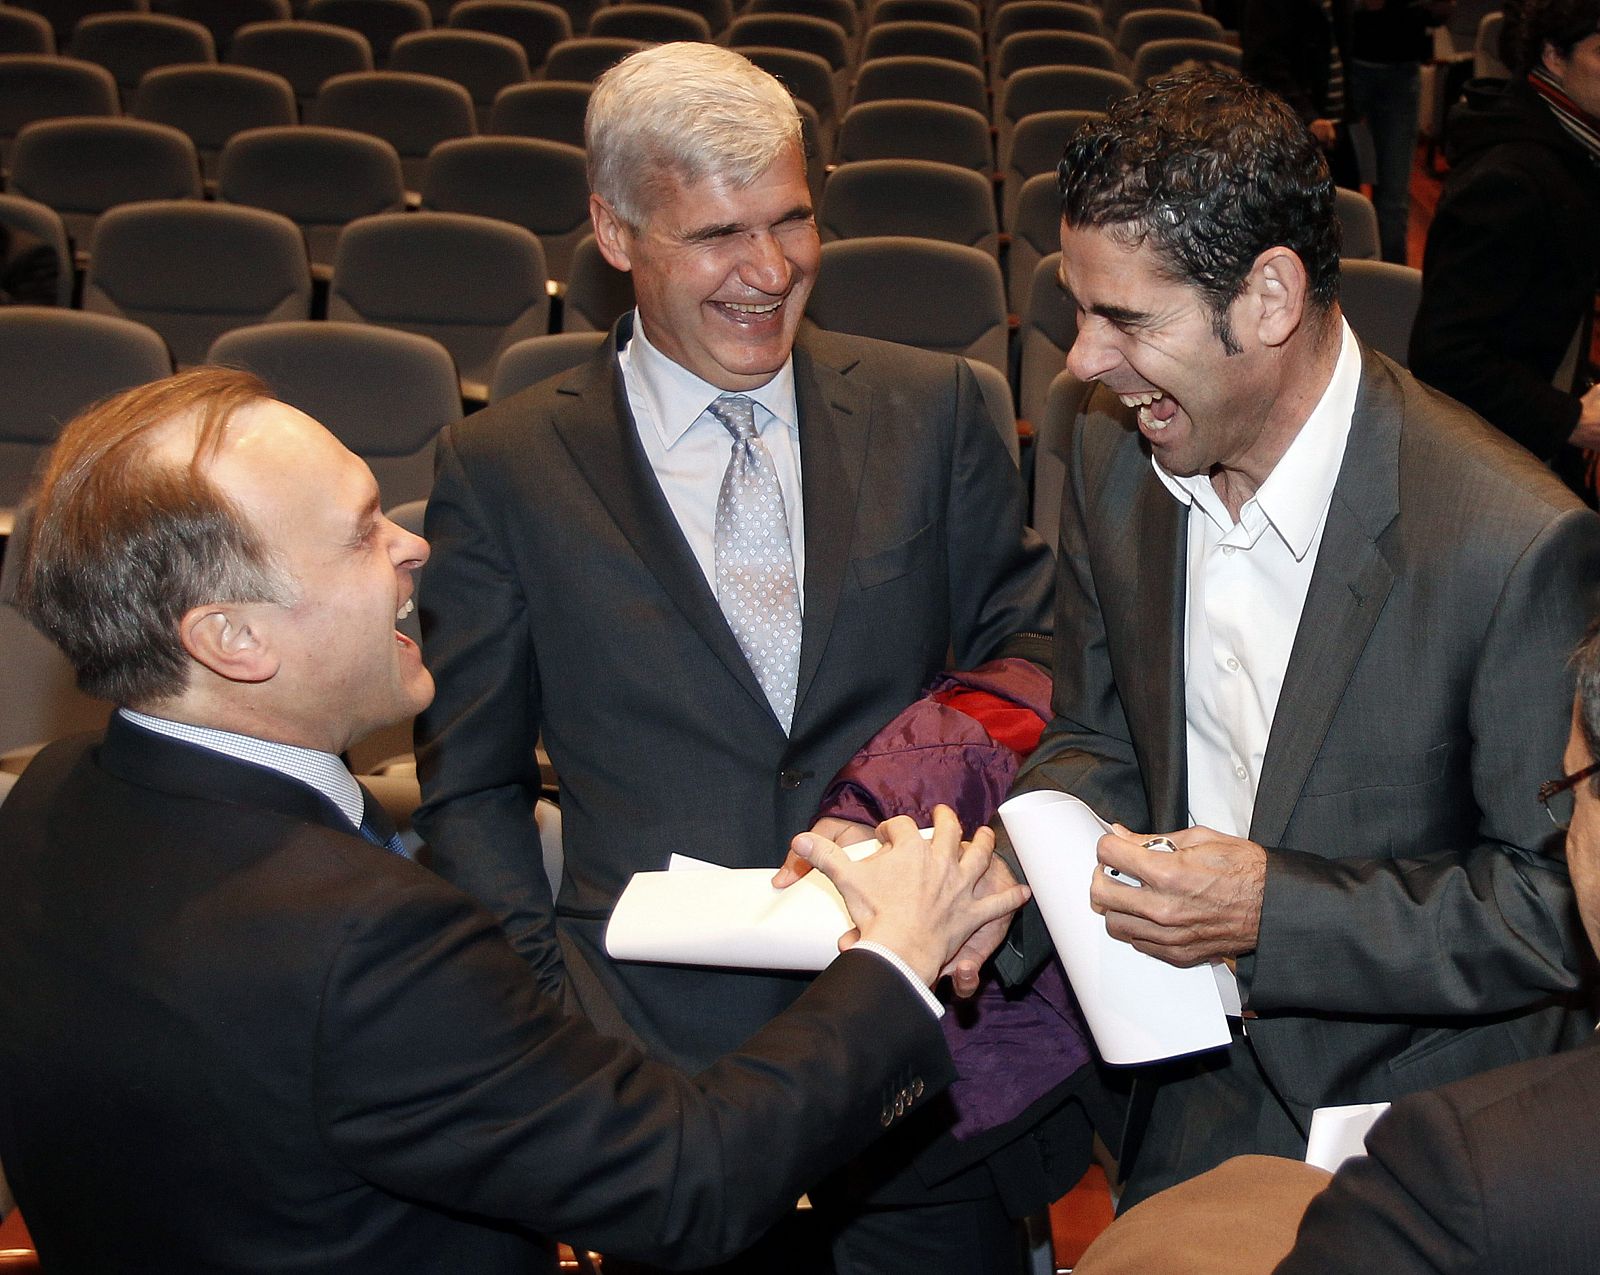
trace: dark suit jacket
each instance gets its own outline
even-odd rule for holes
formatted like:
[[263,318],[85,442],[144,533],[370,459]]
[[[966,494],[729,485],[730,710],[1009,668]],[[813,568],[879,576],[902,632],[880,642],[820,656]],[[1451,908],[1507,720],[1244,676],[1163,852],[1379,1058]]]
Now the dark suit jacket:
[[948,1079],[949,1058],[936,1022],[898,973],[868,954],[845,955],[746,1049],[691,1081],[604,1037],[545,998],[490,916],[428,871],[361,840],[316,793],[277,774],[113,721],[104,740],[73,739],[40,755],[0,809],[0,1156],[48,1271],[240,1271],[504,1273],[554,1270],[547,1234],[626,1255],[701,1265],[750,1241],[823,1169],[857,1151],[908,1098],[917,1106]]
[[[1251,1043],[1279,1094],[1302,1124],[1314,1106],[1385,1100],[1559,1048],[1585,1025],[1559,1001],[1577,987],[1585,950],[1557,837],[1534,795],[1541,780],[1560,773],[1573,690],[1566,660],[1595,611],[1600,571],[1600,522],[1523,450],[1377,353],[1366,349],[1353,423],[1270,734],[1249,837],[1270,848],[1258,948],[1237,962]],[[1058,787],[1136,830],[1166,831],[1189,824],[1183,675],[1187,512],[1160,483],[1126,412],[1102,389],[1075,428],[1062,511],[1054,720],[1018,781],[1019,788]],[[1014,975],[1045,948],[1034,912],[1017,924],[1002,967]]]
[[1600,1135],[1600,1049],[1591,1042],[1576,1050],[1494,1071],[1397,1103],[1368,1136],[1369,1157],[1347,1164],[1308,1209],[1293,1249],[1275,1275],[1329,1275],[1380,1270],[1389,1275],[1463,1275],[1492,1272],[1536,1272],[1540,1275],[1588,1275],[1600,1267],[1600,1175],[1594,1170]]
[[[417,728],[424,803],[416,821],[438,869],[495,911],[548,990],[566,990],[602,1029],[639,1039],[651,1055],[694,1068],[736,1046],[793,999],[805,979],[663,966],[611,964],[602,937],[612,905],[634,871],[664,868],[675,850],[734,867],[777,866],[791,837],[812,823],[823,789],[859,746],[916,697],[951,654],[962,668],[1005,653],[1047,660],[1052,566],[1042,541],[1023,529],[1020,483],[963,361],[880,342],[816,331],[794,350],[806,539],[802,652],[793,729],[786,737],[740,651],[643,455],[615,361],[616,333],[589,364],[478,413],[442,435],[426,530],[433,547],[422,603],[424,649],[439,695]],[[539,790],[533,750],[540,732],[560,780],[566,865],[558,899],[550,898],[531,812]]]

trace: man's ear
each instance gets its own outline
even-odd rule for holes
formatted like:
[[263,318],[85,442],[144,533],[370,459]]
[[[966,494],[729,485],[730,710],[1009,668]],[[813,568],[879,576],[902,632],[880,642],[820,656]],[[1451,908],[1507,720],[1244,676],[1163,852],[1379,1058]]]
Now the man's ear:
[[1299,328],[1304,318],[1309,291],[1309,279],[1303,263],[1297,254],[1287,247],[1275,246],[1264,251],[1257,258],[1247,280],[1246,291],[1252,303],[1251,311],[1257,337],[1261,344],[1274,348],[1282,346]]
[[1553,43],[1546,41],[1543,46],[1541,54],[1541,64],[1556,82],[1558,86],[1563,86],[1568,71],[1569,59]]
[[179,626],[180,638],[187,653],[197,662],[218,676],[230,681],[246,683],[263,683],[277,674],[280,660],[272,645],[260,604],[209,604],[192,609],[183,616]]
[[598,245],[605,260],[616,269],[626,272],[631,271],[631,231],[606,201],[597,195],[591,194],[589,201],[590,214]]

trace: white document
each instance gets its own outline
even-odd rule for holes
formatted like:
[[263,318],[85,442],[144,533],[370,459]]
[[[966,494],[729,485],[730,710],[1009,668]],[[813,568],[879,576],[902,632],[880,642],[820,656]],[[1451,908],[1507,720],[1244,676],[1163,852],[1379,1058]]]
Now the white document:
[[1055,791],[1035,791],[1012,798],[998,808],[1102,1059],[1116,1065],[1147,1063],[1229,1045],[1232,1038],[1214,974],[1208,964],[1180,970],[1109,936],[1103,917],[1093,911],[1088,898],[1092,874],[1100,869],[1095,846],[1108,827],[1078,798]]
[[[838,939],[855,926],[841,895],[822,872],[813,870],[785,890],[776,889],[769,884],[777,868],[733,869],[680,854],[672,854],[667,871],[635,873],[619,899],[606,929],[606,951],[613,959],[769,970],[821,971],[838,955]],[[845,847],[846,854],[856,861],[880,849],[880,842],[868,841]]]
[[1388,1101],[1317,1108],[1313,1113],[1305,1162],[1335,1173],[1345,1161],[1367,1155],[1365,1140],[1374,1123],[1391,1107]]

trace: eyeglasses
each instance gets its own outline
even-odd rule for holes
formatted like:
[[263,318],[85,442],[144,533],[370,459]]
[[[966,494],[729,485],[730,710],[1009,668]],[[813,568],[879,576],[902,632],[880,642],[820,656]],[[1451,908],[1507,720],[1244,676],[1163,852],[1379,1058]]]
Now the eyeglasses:
[[1558,830],[1567,831],[1574,814],[1574,801],[1573,790],[1582,781],[1600,772],[1600,761],[1570,774],[1544,782],[1538,790],[1538,798]]

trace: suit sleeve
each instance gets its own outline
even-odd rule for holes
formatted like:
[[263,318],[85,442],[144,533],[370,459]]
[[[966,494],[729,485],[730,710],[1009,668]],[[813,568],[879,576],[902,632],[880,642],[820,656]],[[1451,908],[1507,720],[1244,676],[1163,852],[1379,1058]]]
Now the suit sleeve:
[[[1049,789],[1072,793],[1100,813],[1135,828],[1149,825],[1148,803],[1129,728],[1114,678],[1088,545],[1086,471],[1094,466],[1085,456],[1086,418],[1079,414],[1066,452],[1070,457],[1067,484],[1061,504],[1060,538],[1057,555],[1053,713],[1036,750],[1021,766],[1012,793]],[[995,960],[998,973],[1009,985],[1027,980],[1054,949],[1036,904],[1030,901],[1020,912]],[[997,829],[997,842],[1018,879],[1025,879],[1002,827]]]
[[1023,486],[1000,437],[970,368],[960,361],[946,523],[952,641],[956,667],[968,669],[997,658],[1023,657],[1048,669],[1051,661],[1051,563],[1047,545],[1024,521]]
[[1558,752],[1551,728],[1569,720],[1572,691],[1569,656],[1594,614],[1600,569],[1600,521],[1589,511],[1574,507],[1549,521],[1512,567],[1501,589],[1466,695],[1465,724],[1470,737],[1472,797],[1479,811],[1479,843],[1410,857],[1402,846],[1389,858],[1330,858],[1304,850],[1280,849],[1270,852],[1258,949],[1238,966],[1251,1008],[1407,1017],[1496,1014],[1520,1009],[1579,985],[1581,934],[1565,864],[1553,854],[1555,837],[1534,796]]
[[423,801],[414,821],[429,850],[433,869],[492,908],[518,952],[530,963],[546,993],[559,996],[566,977],[554,925],[554,906],[534,816],[540,783],[535,751],[540,729],[540,683],[526,615],[526,599],[501,532],[505,510],[493,515],[468,472],[451,430],[441,434],[425,530],[432,549],[421,592],[424,653],[437,688],[434,702],[417,718],[416,747]]
[[1347,1163],[1308,1208],[1293,1248],[1273,1275],[1358,1275],[1376,1268],[1388,1275],[1438,1275],[1503,1269],[1486,1263],[1489,1252],[1481,1185],[1455,1108],[1439,1095],[1428,1091],[1397,1103],[1368,1136],[1369,1156]]
[[1415,375],[1470,407],[1542,459],[1550,461],[1567,442],[1581,415],[1580,399],[1562,391],[1521,360],[1506,356],[1504,336],[1522,324],[1527,305],[1541,292],[1532,266],[1534,249],[1550,232],[1548,212],[1515,171],[1486,164],[1467,174],[1441,204],[1429,231],[1425,254],[1422,295],[1410,342],[1409,363]]
[[622,1256],[676,1264],[709,1265],[749,1244],[821,1176],[944,1087],[953,1072],[937,1021],[891,965],[868,953],[846,953],[792,1006],[733,1054],[690,1079],[560,1011],[538,988],[489,916],[466,900],[418,874],[416,885],[396,886],[382,906],[354,916],[326,977],[312,1081],[317,1119],[327,1146],[352,1173],[398,1196],[522,1224],[535,1231]]

